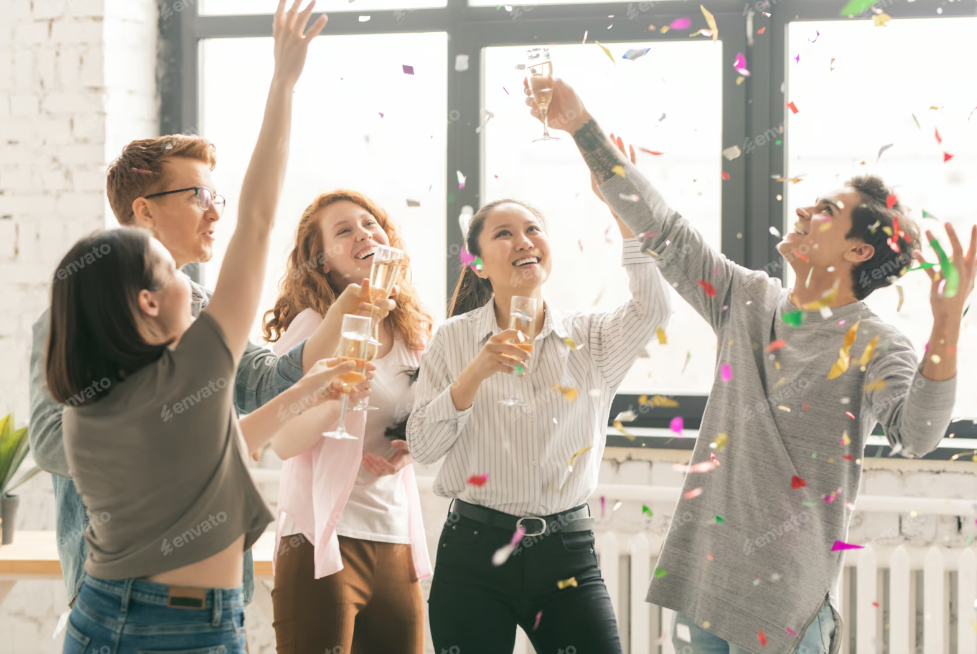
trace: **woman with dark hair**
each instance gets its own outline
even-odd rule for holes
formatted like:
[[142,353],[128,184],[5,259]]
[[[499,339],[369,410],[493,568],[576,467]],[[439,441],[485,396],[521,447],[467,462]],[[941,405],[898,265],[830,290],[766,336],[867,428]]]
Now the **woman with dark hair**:
[[[464,267],[445,321],[424,353],[414,409],[407,430],[411,454],[420,463],[431,464],[446,456],[434,485],[435,494],[455,500],[440,539],[429,603],[431,630],[436,652],[456,648],[465,654],[512,652],[517,624],[528,634],[537,653],[573,647],[578,652],[608,654],[621,651],[614,612],[594,554],[593,520],[586,502],[596,487],[612,398],[642,348],[667,321],[670,312],[667,292],[653,262],[641,252],[631,232],[618,220],[624,242],[623,260],[633,299],[611,312],[563,314],[543,301],[542,287],[552,268],[545,221],[539,211],[521,202],[500,199],[478,210],[469,223],[464,246],[482,265]],[[521,380],[510,374],[531,358],[515,329],[508,329],[512,296],[536,298],[538,334],[524,334],[530,340],[532,365]],[[498,401],[521,392],[526,408],[502,407]],[[521,538],[523,546],[506,560],[507,549]]]
[[[431,575],[418,492],[406,442],[397,435],[413,405],[417,363],[431,333],[431,318],[410,282],[410,261],[406,254],[388,312],[373,313],[379,322],[375,371],[369,390],[376,412],[356,411],[347,419],[347,429],[357,440],[323,439],[321,433],[335,429],[340,413],[332,403],[309,412],[273,438],[272,447],[285,462],[279,491],[273,600],[278,654],[303,654],[307,652],[357,652],[363,654],[422,654],[424,650],[424,612],[420,580]],[[276,351],[286,351],[311,333],[326,334],[338,344],[344,314],[369,315],[369,307],[363,304],[374,255],[379,245],[405,249],[396,228],[384,210],[363,194],[346,189],[319,195],[303,213],[275,308],[265,314],[265,339],[276,343]]]
[[327,23],[324,15],[305,31],[315,1],[299,12],[299,0],[286,12],[281,0],[273,22],[275,66],[262,126],[242,188],[239,216],[212,299],[196,321],[191,317],[191,285],[166,248],[145,229],[127,227],[82,238],[65,256],[54,279],[46,368],[47,384],[54,399],[67,405],[63,414],[63,438],[69,470],[92,520],[85,534],[90,549],[84,581],[68,621],[64,652],[73,654],[103,650],[121,654],[151,651],[244,653],[247,649],[241,584],[244,554],[257,540],[272,517],[248,472],[245,459],[287,423],[286,406],[318,404],[332,395],[326,388],[334,377],[351,367],[321,360],[299,382],[239,422],[233,404],[233,381],[260,298],[269,240],[285,171],[290,127],[293,88],[303,69],[309,43]]

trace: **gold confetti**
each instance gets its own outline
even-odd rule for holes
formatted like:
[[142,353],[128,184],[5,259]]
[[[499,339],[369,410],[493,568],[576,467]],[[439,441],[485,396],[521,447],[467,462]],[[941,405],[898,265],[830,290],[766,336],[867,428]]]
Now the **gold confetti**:
[[791,412],[791,409],[788,407],[784,405],[778,405],[778,409],[779,409],[786,412]]
[[840,286],[840,280],[836,280],[834,286],[823,293],[819,299],[814,301],[803,304],[801,308],[805,310],[818,311],[824,307],[830,307],[837,299]]
[[931,360],[936,364],[939,364],[941,361],[941,356],[935,354],[931,356]]
[[592,449],[592,446],[588,446],[581,449],[576,452],[571,458],[569,464],[569,468],[572,472],[572,467],[575,459],[580,455]]
[[728,443],[728,435],[725,433],[720,433],[717,437],[712,444],[717,449],[721,451],[725,448]]
[[857,335],[857,331],[860,321],[859,321],[848,331],[845,337],[844,345],[841,349],[839,359],[832,367],[828,375],[827,379],[832,380],[840,376],[848,370],[850,359],[850,349],[855,341]]
[[619,176],[623,177],[627,177],[624,171],[623,166],[619,165],[617,165],[612,168],[613,172]]
[[870,392],[884,390],[886,387],[886,382],[883,378],[869,383],[864,386],[864,392]]
[[595,41],[595,42],[604,52],[612,62],[616,65],[616,61],[610,52],[606,47]]
[[667,397],[659,395],[654,396],[649,400],[646,395],[641,395],[638,400],[639,404],[655,407],[661,407],[676,408],[680,405],[677,401]]
[[623,435],[631,441],[635,441],[636,436],[627,432],[624,428],[623,423],[619,420],[615,420],[612,425]]
[[882,26],[886,26],[887,22],[891,20],[891,16],[884,13],[873,15],[873,20],[876,27]]
[[552,388],[556,391],[560,392],[566,400],[571,402],[575,401],[578,397],[578,390],[575,388],[571,388],[563,387],[556,383],[553,383]]
[[842,446],[846,446],[851,444],[851,440],[847,431],[848,430],[843,430],[843,434],[842,438],[841,443]]
[[880,337],[876,336],[870,342],[863,352],[861,357],[857,362],[863,372],[866,370],[867,365],[870,360],[876,346],[880,339]]
[[574,576],[570,578],[565,580],[559,580],[557,583],[559,589],[563,589],[571,586],[574,587],[578,587],[577,581]]
[[718,41],[718,27],[715,19],[712,13],[711,13],[702,5],[700,5],[701,10],[705,18],[710,31],[712,36],[713,41]]
[[901,285],[896,285],[896,289],[898,294],[899,299],[897,307],[897,312],[899,312],[904,302],[904,294],[903,289]]
[[661,326],[656,329],[656,333],[658,340],[659,344],[663,345],[667,344],[667,339],[665,331]]
[[742,76],[738,76],[736,80],[736,84],[739,85],[740,85],[745,81],[745,77]]
[[566,337],[562,339],[567,345],[571,351],[577,351],[578,347],[574,340],[570,337]]

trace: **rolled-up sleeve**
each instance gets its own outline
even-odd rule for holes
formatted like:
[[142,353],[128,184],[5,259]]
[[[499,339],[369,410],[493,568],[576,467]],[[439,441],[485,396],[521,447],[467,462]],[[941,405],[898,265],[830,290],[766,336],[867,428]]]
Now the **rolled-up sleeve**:
[[432,464],[446,455],[461,434],[472,414],[474,405],[460,411],[455,408],[450,389],[453,379],[444,359],[442,335],[440,329],[421,359],[419,375],[415,391],[415,404],[407,425],[407,438],[411,454],[416,461],[422,464]]
[[302,341],[281,357],[276,356],[272,351],[249,342],[237,368],[235,390],[235,404],[239,412],[246,414],[256,410],[303,378],[302,357],[306,341]]
[[647,343],[658,328],[666,326],[671,313],[669,294],[655,260],[642,252],[642,243],[637,239],[624,239],[622,263],[627,272],[632,299],[610,312],[594,315],[591,333],[591,346],[596,366],[612,390],[616,389],[622,382],[639,354],[641,348]]

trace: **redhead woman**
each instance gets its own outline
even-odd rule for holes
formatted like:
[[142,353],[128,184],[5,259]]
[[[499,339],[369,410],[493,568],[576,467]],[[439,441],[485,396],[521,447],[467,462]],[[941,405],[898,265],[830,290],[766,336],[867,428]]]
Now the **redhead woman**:
[[[275,586],[272,594],[278,654],[304,654],[308,652],[356,652],[362,654],[422,654],[425,616],[419,581],[431,575],[418,494],[406,441],[397,438],[413,405],[418,361],[430,334],[432,320],[410,283],[409,257],[404,262],[393,297],[377,310],[379,344],[368,392],[375,411],[351,411],[345,426],[356,440],[335,440],[321,437],[336,426],[341,412],[332,404],[311,410],[271,442],[277,454],[285,461],[279,495]],[[312,333],[329,333],[338,345],[344,314],[370,315],[371,307],[366,302],[372,260],[380,245],[404,249],[396,228],[383,209],[357,191],[339,190],[318,196],[302,215],[275,309],[265,313],[264,334],[282,352]]]
[[[586,502],[596,488],[611,401],[641,349],[670,315],[668,296],[654,261],[640,252],[639,243],[619,220],[623,240],[623,265],[628,275],[632,300],[608,313],[562,313],[543,300],[542,285],[551,275],[552,260],[546,222],[539,211],[519,201],[499,200],[482,207],[469,223],[464,247],[481,260],[481,266],[463,268],[448,315],[423,356],[415,404],[407,429],[410,452],[419,463],[430,464],[446,457],[434,484],[435,494],[454,499],[439,544],[429,603],[431,631],[436,652],[459,649],[464,654],[501,654],[513,650],[517,624],[525,630],[537,652],[575,651],[581,654],[610,654],[622,652],[614,613],[594,553],[593,521]],[[534,334],[508,329],[513,296],[535,298]],[[506,559],[507,546],[521,538],[516,550]],[[513,397],[526,406],[510,406]]]

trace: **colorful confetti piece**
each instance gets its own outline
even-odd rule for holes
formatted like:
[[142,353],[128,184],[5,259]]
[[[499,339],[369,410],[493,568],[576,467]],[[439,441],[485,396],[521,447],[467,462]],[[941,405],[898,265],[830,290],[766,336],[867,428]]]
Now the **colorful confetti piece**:
[[599,46],[611,61],[616,65],[616,62],[614,58],[610,52],[606,47],[595,41],[595,44]]
[[856,545],[843,542],[844,541],[835,540],[831,549],[832,552],[837,551],[849,550],[858,549],[863,549],[865,546]]
[[667,345],[667,337],[665,331],[661,326],[656,329],[656,334],[658,341],[660,345]]
[[723,364],[721,368],[721,377],[723,382],[727,382],[731,380],[733,375],[731,368],[729,364]]
[[574,576],[570,578],[565,580],[559,580],[557,583],[558,589],[563,589],[569,587],[577,587],[578,585]]
[[702,287],[707,297],[716,297],[716,291],[712,284],[704,280],[698,280],[698,284]]
[[490,474],[486,473],[481,475],[473,475],[468,479],[467,483],[474,486],[478,487],[482,487],[486,482]]
[[799,489],[803,487],[807,486],[807,482],[799,476],[794,475],[791,479],[791,485],[792,489]]
[[802,324],[804,311],[799,310],[782,314],[782,320],[787,324],[794,327],[798,327]]
[[554,382],[552,386],[552,389],[562,394],[567,401],[572,402],[578,399],[578,389],[568,387],[564,387]]
[[773,352],[782,348],[786,345],[785,341],[781,340],[775,340],[769,345],[765,351],[769,353]]
[[542,610],[537,613],[533,629],[534,631],[538,628],[543,612]]
[[747,68],[747,63],[744,53],[738,52],[734,64],[734,69],[741,75],[748,77],[752,74],[750,72]]
[[660,567],[656,567],[654,574],[655,579],[656,578],[662,578],[668,574],[668,571],[665,569]]
[[699,496],[704,492],[702,488],[698,488],[692,489],[683,494],[686,499],[693,499]]
[[670,422],[670,430],[681,436],[684,426],[684,422],[682,416],[675,416]]
[[403,68],[403,72],[408,75],[414,75],[414,70],[412,66],[408,65],[403,65],[402,68]]
[[649,517],[653,517],[653,512],[648,506],[644,505],[642,505],[642,514],[644,515],[648,515]]
[[941,246],[938,240],[935,238],[930,241],[931,246],[937,254],[940,265],[940,274],[945,280],[945,284],[942,288],[942,297],[949,298],[955,296],[958,290],[960,278],[959,272],[955,266],[948,258]]
[[839,352],[840,356],[829,372],[827,379],[832,380],[840,376],[848,370],[850,359],[850,349],[857,337],[857,331],[860,321],[848,330],[845,339],[844,344]]
[[758,633],[758,639],[762,646],[765,647],[767,646],[767,640],[765,636],[764,632],[761,628]]

